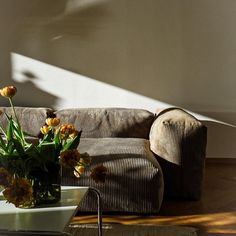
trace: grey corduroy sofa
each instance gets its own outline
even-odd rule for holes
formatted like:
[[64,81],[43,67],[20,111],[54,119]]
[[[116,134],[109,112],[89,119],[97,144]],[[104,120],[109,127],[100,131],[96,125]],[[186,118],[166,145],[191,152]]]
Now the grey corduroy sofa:
[[[166,109],[156,114],[140,109],[116,108],[82,108],[64,109],[55,111],[49,108],[16,107],[17,114],[24,131],[33,135],[37,136],[41,126],[45,123],[45,119],[53,113],[54,113],[61,119],[61,123],[73,123],[77,129],[82,130],[82,134],[79,149],[82,152],[88,152],[93,159],[93,165],[103,162],[110,172],[105,184],[97,184],[89,178],[88,172],[79,179],[75,178],[70,170],[63,170],[62,181],[62,185],[70,185],[93,186],[100,190],[103,198],[103,211],[108,212],[112,212],[157,213],[160,209],[163,197],[175,197],[196,200],[200,199],[201,195],[204,170],[207,131],[205,126],[199,121],[184,110],[177,108]],[[88,195],[81,204],[80,211],[96,211],[96,203],[93,196]],[[5,127],[7,122],[5,117],[1,114],[0,123]],[[6,107],[0,108],[9,114],[11,112],[10,108]]]

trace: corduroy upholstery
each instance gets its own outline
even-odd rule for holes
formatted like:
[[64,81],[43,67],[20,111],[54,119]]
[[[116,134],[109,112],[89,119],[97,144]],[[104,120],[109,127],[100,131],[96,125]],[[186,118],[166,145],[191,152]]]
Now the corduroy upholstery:
[[[69,122],[74,124],[77,129],[82,129],[82,133],[81,142],[79,148],[81,152],[87,152],[92,156],[94,165],[102,161],[109,171],[109,175],[104,185],[100,184],[96,184],[89,178],[87,173],[77,180],[70,171],[63,169],[62,184],[69,185],[78,185],[93,186],[99,189],[102,195],[104,203],[104,211],[109,211],[143,213],[157,213],[160,209],[163,197],[163,191],[165,196],[200,200],[203,181],[204,167],[206,144],[206,127],[202,123],[185,111],[177,108],[167,109],[158,114],[154,114],[148,111],[140,109],[114,108],[81,108],[65,109],[54,111],[49,108],[40,108],[16,107],[16,111],[23,128],[26,132],[34,136],[38,135],[40,128],[44,123],[47,116],[50,116],[53,112],[61,119],[61,123]],[[80,206],[82,211],[95,211],[95,202],[93,197],[89,196]],[[0,123],[5,129],[7,123],[4,114],[0,114]],[[9,114],[11,113],[10,108],[3,107],[1,109]]]
[[[155,157],[149,148],[149,141],[145,139],[129,138],[82,138],[80,145],[80,151],[89,153],[93,160],[93,166],[101,162],[109,169],[109,175],[104,184],[97,184],[89,177],[89,173],[87,172],[78,179],[74,177],[72,172],[67,169],[63,169],[63,185],[72,185],[93,186],[101,191],[103,198],[103,211],[140,212],[146,213],[150,212],[154,213],[159,211],[163,198],[163,193],[164,187],[162,171]],[[83,211],[96,211],[96,201],[94,201],[94,196],[88,196],[83,202],[79,209]]]
[[57,117],[58,117],[64,122],[73,123],[78,130],[82,130],[82,137],[91,138],[117,137],[128,138],[143,138],[148,139],[149,137],[150,128],[154,122],[155,118],[154,114],[148,111],[140,109],[111,108],[83,108],[79,109],[73,108],[75,109],[63,109],[56,112]]
[[207,133],[207,128],[197,119],[182,109],[176,108],[162,110],[157,116],[157,118],[153,124],[150,131],[150,149],[157,155],[157,159],[164,171],[165,189],[165,197],[174,197],[197,200],[201,197],[204,167],[206,151]]

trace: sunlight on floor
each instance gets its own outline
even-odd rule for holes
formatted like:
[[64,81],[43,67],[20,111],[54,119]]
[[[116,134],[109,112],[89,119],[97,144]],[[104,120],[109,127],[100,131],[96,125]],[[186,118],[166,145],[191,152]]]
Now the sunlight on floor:
[[[219,233],[236,234],[236,211],[232,212],[228,212],[207,214],[188,215],[182,216],[142,216],[132,215],[128,216],[114,215],[103,215],[103,223],[117,223],[126,225],[143,224],[148,225],[146,224],[155,225],[176,225],[193,226],[197,227],[201,229],[205,229],[209,233]],[[96,215],[87,215],[85,216],[79,216],[74,218],[72,224],[95,223],[98,221]]]

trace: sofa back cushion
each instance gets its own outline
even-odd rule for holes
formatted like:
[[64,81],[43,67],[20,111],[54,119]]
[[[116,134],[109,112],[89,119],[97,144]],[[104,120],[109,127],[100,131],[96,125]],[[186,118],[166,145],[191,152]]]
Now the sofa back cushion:
[[[44,126],[48,113],[54,112],[49,108],[43,108],[23,107],[15,107],[16,112],[23,131],[33,136],[37,136],[40,132],[40,128],[41,128],[43,124]],[[0,107],[1,112],[0,119],[0,124],[3,128],[6,131],[8,122],[7,118],[3,112],[4,112],[10,116],[13,116],[11,107]]]
[[148,139],[149,135],[150,128],[155,118],[153,113],[145,110],[139,109],[117,108],[74,108],[72,109],[63,109],[56,112],[57,117],[59,117],[62,123],[73,123],[78,130],[82,130],[82,137],[89,138],[94,138],[117,137],[140,138],[144,138]]

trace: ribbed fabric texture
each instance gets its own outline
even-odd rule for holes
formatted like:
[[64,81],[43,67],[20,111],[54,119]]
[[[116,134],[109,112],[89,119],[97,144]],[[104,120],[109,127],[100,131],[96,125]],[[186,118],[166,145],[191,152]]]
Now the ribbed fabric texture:
[[[109,169],[109,175],[105,183],[106,184],[96,184],[90,177],[89,179],[88,172],[79,179],[75,178],[70,170],[66,169],[63,170],[63,185],[68,185],[93,186],[100,190],[103,198],[103,211],[119,211],[143,213],[155,213],[159,211],[162,202],[164,189],[162,172],[158,163],[149,148],[149,141],[142,139],[137,139],[129,138],[125,139],[121,138],[104,138],[100,139],[86,138],[82,138],[79,150],[82,152],[87,151],[93,159],[94,166],[102,161],[107,168]],[[96,197],[91,194],[86,197],[80,206],[80,211],[96,211]]]
[[150,131],[150,147],[153,152],[158,155],[157,159],[163,169],[165,184],[165,196],[182,198],[195,200],[199,200],[201,196],[202,190],[204,171],[205,158],[206,154],[207,132],[207,128],[193,116],[181,109],[173,109],[167,109],[161,112],[153,124]]
[[[175,197],[189,199],[200,199],[202,189],[207,136],[207,128],[198,120],[182,109],[176,108],[170,108],[162,110],[156,115],[148,111],[140,109],[116,108],[73,108],[59,110],[54,113],[61,119],[61,123],[73,123],[78,130],[82,129],[82,139],[79,148],[81,152],[87,152],[94,158],[94,164],[102,162],[108,167],[110,174],[105,184],[96,184],[89,178],[87,173],[78,180],[74,177],[72,172],[68,170],[64,170],[63,175],[63,184],[70,185],[78,185],[93,186],[97,188],[101,191],[103,198],[105,211],[119,211],[147,213],[157,213],[161,205],[163,192],[163,174],[165,182],[165,196]],[[34,136],[38,135],[41,127],[45,122],[46,117],[54,111],[49,108],[16,107],[16,111],[20,122],[24,131]],[[94,196],[88,196],[82,204],[80,209],[87,211],[96,211],[96,200]],[[0,114],[0,123],[6,130],[7,120],[5,114]],[[12,115],[11,107],[2,107],[1,109],[8,114]],[[30,142],[37,143],[38,139],[31,137],[26,137]],[[151,146],[152,153],[150,150],[149,139]],[[162,175],[161,167],[163,171]]]
[[143,138],[148,139],[149,135],[150,128],[155,118],[153,113],[145,110],[139,109],[113,108],[83,108],[79,109],[73,108],[75,109],[65,109],[59,110],[55,113],[61,120],[63,122],[73,123],[78,130],[82,129],[82,137],[87,138],[99,138],[112,137],[135,138]]

